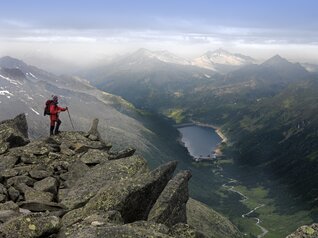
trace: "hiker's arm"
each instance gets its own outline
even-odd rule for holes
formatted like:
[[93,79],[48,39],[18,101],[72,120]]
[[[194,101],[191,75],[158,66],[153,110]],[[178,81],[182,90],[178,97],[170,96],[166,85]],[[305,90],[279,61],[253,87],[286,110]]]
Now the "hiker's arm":
[[59,112],[62,111],[66,111],[67,110],[67,106],[66,108],[58,107]]

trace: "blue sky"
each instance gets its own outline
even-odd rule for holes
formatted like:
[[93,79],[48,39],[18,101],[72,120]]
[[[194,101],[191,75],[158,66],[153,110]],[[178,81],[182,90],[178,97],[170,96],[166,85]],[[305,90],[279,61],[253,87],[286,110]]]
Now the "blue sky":
[[207,50],[211,50],[221,47],[233,51],[247,54],[260,58],[265,58],[272,54],[279,53],[293,59],[312,61],[318,60],[318,13],[318,1],[310,0],[209,0],[182,0],[120,0],[114,1],[84,0],[11,0],[1,2],[0,13],[0,54],[27,55],[45,54],[66,59],[70,59],[76,56],[84,55],[91,60],[113,54],[120,54],[142,47],[158,50],[165,49],[190,57],[202,54]]
[[199,0],[188,1],[174,0],[162,0],[158,1],[144,0],[119,0],[115,1],[87,0],[31,0],[27,1],[23,0],[1,1],[1,20],[13,20],[30,23],[44,27],[69,28],[117,28],[148,29],[153,27],[163,29],[169,28],[168,26],[162,25],[157,20],[158,18],[177,19],[187,21],[199,21],[206,24],[236,27],[284,28],[291,29],[295,28],[310,29],[317,29],[318,23],[318,18],[316,12],[318,8],[318,1],[310,0],[222,0],[217,1]]

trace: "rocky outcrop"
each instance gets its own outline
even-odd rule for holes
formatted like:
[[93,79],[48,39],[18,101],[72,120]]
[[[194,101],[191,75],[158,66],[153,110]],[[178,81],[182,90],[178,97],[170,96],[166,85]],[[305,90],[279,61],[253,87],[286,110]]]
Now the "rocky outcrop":
[[29,142],[27,135],[27,127],[24,115],[19,115],[17,118],[0,123],[0,147],[5,148],[0,155],[0,237],[58,237],[62,238],[101,237],[189,237],[206,237],[203,233],[190,226],[187,222],[188,181],[192,174],[188,171],[180,171],[174,178],[173,175],[178,162],[174,161],[162,165],[150,172],[145,159],[135,154],[135,149],[130,148],[119,151],[111,151],[111,144],[102,141],[97,128],[98,120],[94,120],[92,127],[88,133],[82,132],[62,132],[58,135]]
[[309,226],[302,226],[299,228],[293,233],[287,236],[286,238],[314,238],[318,237],[318,224],[316,223],[313,224]]
[[181,223],[187,223],[186,210],[186,204],[188,200],[189,196],[188,191],[188,181],[191,177],[191,173],[188,171],[184,171],[179,173],[172,179],[168,183],[164,190],[159,197],[149,213],[148,220],[151,221],[164,224],[170,227],[176,224]]
[[85,217],[92,215],[101,211],[105,212],[113,210],[119,211],[125,223],[127,223],[139,220],[146,220],[149,212],[151,208],[169,180],[170,180],[176,167],[176,162],[171,162],[161,166],[153,171],[133,177],[128,177],[125,179],[118,179],[112,182],[107,183],[93,198],[89,200],[85,206],[79,209],[73,210],[63,217],[63,224],[71,225],[81,220]]
[[13,119],[0,122],[0,145],[1,150],[0,153],[3,153],[7,151],[2,148],[8,147],[7,148],[7,149],[19,146],[23,146],[29,142],[28,137],[28,128],[26,119],[25,114],[21,114],[19,115]]
[[187,215],[188,219],[187,220],[188,224],[195,228],[197,230],[202,232],[206,237],[213,238],[242,238],[242,234],[239,231],[229,220],[225,218],[215,211],[204,204],[196,200],[190,198],[187,204]]

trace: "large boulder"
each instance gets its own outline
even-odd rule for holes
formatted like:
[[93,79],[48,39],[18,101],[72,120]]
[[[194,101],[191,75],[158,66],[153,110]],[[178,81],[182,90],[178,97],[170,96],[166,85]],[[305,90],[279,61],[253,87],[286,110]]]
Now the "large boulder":
[[318,223],[313,223],[315,224],[302,226],[299,228],[293,233],[287,236],[286,238],[317,238],[318,236]]
[[188,171],[180,171],[174,178],[170,180],[152,208],[150,212],[148,217],[148,221],[151,221],[164,224],[170,227],[178,223],[187,223],[186,208],[186,204],[188,200],[189,196],[188,191],[188,182],[191,177],[191,173]]
[[19,176],[16,176],[8,179],[7,182],[7,186],[12,186],[16,187],[20,184],[25,184],[29,186],[33,186],[35,182],[35,180],[27,176],[23,175]]
[[[19,115],[13,119],[7,120],[0,122],[0,148],[7,147],[7,149],[9,148],[21,146],[25,145],[29,143],[28,134],[28,127],[25,114],[21,114]],[[1,149],[3,154],[4,149]]]
[[119,181],[117,187],[106,186],[92,199],[89,202],[85,208],[86,211],[97,210],[102,210],[107,211],[111,209],[120,211],[125,223],[127,223],[139,220],[146,220],[150,211],[150,210],[165,187],[169,180],[170,180],[177,165],[176,160],[165,164],[147,174],[140,175],[134,179],[129,178],[129,179]]
[[107,184],[112,184],[110,185],[116,188],[116,183],[112,183],[112,181],[117,181],[122,180],[126,178],[130,179],[137,175],[146,173],[148,169],[146,161],[142,158],[138,156],[135,156],[117,161],[108,161],[102,164],[96,166],[90,170],[80,178],[70,190],[66,198],[60,202],[68,208],[68,209],[72,209],[80,207],[84,205],[88,202],[88,200],[95,196],[100,189]]
[[11,238],[30,238],[43,237],[47,237],[51,234],[58,232],[60,225],[60,220],[57,216],[52,216],[45,214],[37,213],[35,214],[30,214],[18,217],[10,220],[0,226],[0,237]]
[[15,203],[11,201],[3,203],[0,203],[0,223],[3,223],[13,218],[15,218],[20,215],[19,210],[19,206]]
[[89,149],[85,154],[81,156],[80,160],[84,163],[88,165],[95,165],[106,161],[109,160],[109,156],[107,152],[95,149]]
[[45,192],[49,192],[55,195],[57,195],[58,187],[58,180],[57,182],[56,178],[50,177],[48,177],[40,181],[34,183],[34,189],[40,191]]
[[67,228],[61,230],[57,237],[58,238],[121,238],[125,237],[134,238],[148,237],[155,238],[174,238],[171,236],[169,236],[169,230],[163,225],[153,223],[149,224],[146,224],[143,226],[133,224],[135,223],[123,225],[111,224],[105,224],[100,226],[92,225],[94,224],[88,225],[84,225],[81,223],[79,224],[75,224],[71,227]]
[[146,220],[152,207],[168,182],[171,178],[178,162],[174,161],[174,162],[170,162],[161,166],[147,174],[142,174],[134,178],[128,178],[116,181],[106,184],[83,208],[71,211],[63,217],[63,225],[69,226],[86,217],[92,214],[100,211],[105,212],[112,210],[116,210],[119,211],[125,223],[133,222],[139,220]]
[[8,155],[0,155],[0,171],[3,171],[7,169],[13,168],[17,162],[18,162],[19,158],[18,156]]
[[52,193],[35,190],[35,189],[28,186],[24,184],[19,184],[18,186],[20,190],[21,191],[23,192],[25,200],[28,201],[48,202],[50,202],[52,201],[54,196],[53,195]]
[[68,172],[64,174],[61,178],[65,181],[64,183],[67,188],[70,188],[74,186],[79,179],[83,177],[89,170],[89,168],[86,164],[81,161],[76,161],[74,162],[68,166]]
[[[12,219],[13,218],[15,218],[21,215],[18,211],[11,210],[7,209],[8,210],[0,210],[0,224],[3,223],[4,223]],[[0,234],[1,236],[1,232]]]
[[184,224],[179,224],[171,228],[169,228],[162,224],[151,222],[143,221],[139,221],[123,225],[113,224],[108,223],[104,224],[96,223],[85,224],[85,221],[80,223],[75,224],[70,227],[65,228],[60,231],[57,238],[121,238],[125,237],[134,238],[139,238],[143,237],[148,238],[205,238],[206,236],[196,231],[188,225]]

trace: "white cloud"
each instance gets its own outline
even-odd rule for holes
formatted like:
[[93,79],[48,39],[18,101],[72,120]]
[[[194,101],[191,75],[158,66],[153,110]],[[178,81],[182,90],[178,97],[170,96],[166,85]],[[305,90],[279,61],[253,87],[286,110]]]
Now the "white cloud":
[[318,33],[309,31],[293,29],[288,30],[284,29],[249,28],[225,26],[215,26],[207,24],[203,21],[196,20],[168,19],[163,19],[157,18],[155,27],[150,29],[114,29],[116,28],[108,29],[104,28],[94,29],[75,29],[59,27],[60,28],[40,28],[28,23],[21,22],[13,20],[4,20],[0,21],[0,55],[10,55],[22,58],[26,55],[38,55],[40,50],[41,54],[60,60],[72,62],[76,59],[78,65],[83,65],[94,61],[106,55],[117,54],[121,54],[135,50],[142,47],[157,50],[168,50],[183,56],[190,57],[198,56],[208,50],[213,50],[220,47],[236,52],[245,54],[262,59],[266,58],[278,53],[286,57],[297,60],[314,62],[318,62]]

